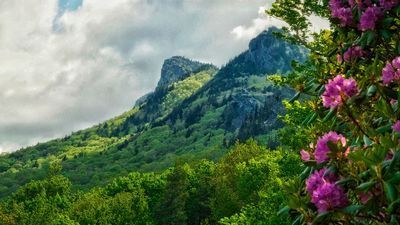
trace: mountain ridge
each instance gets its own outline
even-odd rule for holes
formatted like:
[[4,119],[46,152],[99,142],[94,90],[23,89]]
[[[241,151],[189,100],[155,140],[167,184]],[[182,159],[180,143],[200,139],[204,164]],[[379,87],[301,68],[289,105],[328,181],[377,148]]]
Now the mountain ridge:
[[[292,96],[294,92],[288,89],[275,87],[265,79],[265,74],[284,73],[289,71],[291,59],[302,60],[305,56],[305,50],[282,41],[273,36],[274,28],[262,33],[250,42],[249,49],[233,59],[220,69],[212,65],[193,61],[182,57],[172,57],[164,63],[159,84],[141,103],[122,115],[85,130],[75,132],[70,136],[40,144],[0,157],[0,197],[4,197],[32,179],[39,179],[45,177],[51,164],[55,162],[62,164],[62,173],[71,180],[74,185],[84,190],[97,185],[105,184],[116,176],[123,176],[132,171],[160,171],[172,165],[177,158],[181,158],[188,162],[205,158],[215,160],[224,155],[228,147],[238,140],[245,140],[252,136],[273,148],[277,143],[274,133],[282,125],[276,116],[284,112],[281,100]],[[268,53],[274,59],[264,63],[269,58],[262,55]],[[283,52],[277,56],[275,52]],[[178,71],[171,75],[170,71]]]

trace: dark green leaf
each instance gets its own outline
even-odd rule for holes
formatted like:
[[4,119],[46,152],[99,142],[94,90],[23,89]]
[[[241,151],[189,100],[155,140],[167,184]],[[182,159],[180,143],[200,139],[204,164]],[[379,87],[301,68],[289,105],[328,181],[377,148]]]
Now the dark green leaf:
[[392,202],[389,206],[387,210],[389,213],[392,213],[393,211],[396,207],[396,206],[400,205],[400,199],[395,200],[397,201]]
[[396,188],[391,184],[387,182],[384,182],[384,187],[386,198],[390,201],[388,202],[392,202],[395,201],[395,200],[397,196]]
[[300,179],[303,180],[309,177],[310,173],[312,169],[311,167],[307,167],[300,175]]
[[372,187],[375,186],[376,182],[374,180],[372,181],[366,182],[361,184],[357,187],[355,188],[359,191],[366,191]]
[[315,218],[312,224],[317,224],[325,220],[325,219],[330,213],[328,212],[324,212],[326,213],[321,213],[317,215],[319,216],[315,217]]
[[371,45],[374,41],[376,37],[376,35],[373,31],[369,31],[366,33],[367,37],[367,45]]
[[299,225],[304,224],[302,223],[304,215],[303,217],[303,215],[299,215],[292,224],[293,225]]
[[373,143],[365,134],[363,137],[364,144],[367,146],[369,146],[373,144]]
[[290,209],[288,206],[283,207],[281,210],[279,210],[277,214],[278,216],[287,215],[289,213]]
[[347,207],[342,209],[341,211],[347,214],[355,215],[358,211],[364,207],[365,206],[359,205],[351,205]]
[[377,91],[377,89],[376,85],[372,85],[368,88],[367,95],[369,97],[371,97],[375,95]]
[[301,93],[299,92],[297,93],[296,94],[296,95],[292,97],[289,101],[291,103],[292,103],[299,98]]
[[389,172],[393,171],[400,162],[400,151],[397,151],[394,155],[389,166],[388,171]]
[[329,120],[335,115],[336,111],[335,109],[331,109],[327,115],[323,118],[322,122],[325,122]]
[[390,180],[388,180],[388,182],[394,185],[399,184],[400,182],[400,172],[396,172],[396,173],[391,176],[390,175]]
[[387,124],[389,125],[382,126],[376,129],[377,134],[378,133],[382,133],[391,132],[392,130],[392,126],[391,124]]
[[317,113],[314,113],[309,120],[310,121],[307,121],[306,125],[309,125],[314,122],[317,117]]

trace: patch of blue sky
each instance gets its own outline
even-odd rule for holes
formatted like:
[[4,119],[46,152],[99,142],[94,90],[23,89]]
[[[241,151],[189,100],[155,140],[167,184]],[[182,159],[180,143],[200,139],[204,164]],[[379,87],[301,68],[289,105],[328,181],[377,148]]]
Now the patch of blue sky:
[[59,18],[67,11],[74,11],[78,9],[82,5],[83,1],[84,0],[58,0],[58,12],[56,16],[53,21],[53,31],[57,32],[61,32],[63,30],[62,26],[59,22]]
[[59,9],[59,13],[64,13],[66,11],[73,11],[78,9],[82,4],[83,0],[59,0],[58,5]]

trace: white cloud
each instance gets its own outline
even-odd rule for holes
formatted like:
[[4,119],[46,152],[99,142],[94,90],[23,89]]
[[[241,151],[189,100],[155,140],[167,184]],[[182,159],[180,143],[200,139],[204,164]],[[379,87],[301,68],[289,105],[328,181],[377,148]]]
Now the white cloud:
[[[286,23],[282,21],[270,16],[265,13],[266,9],[270,8],[271,6],[270,4],[266,4],[268,5],[259,7],[258,13],[258,17],[253,19],[250,26],[240,25],[234,28],[231,33],[235,35],[236,39],[250,40],[255,36],[267,28],[273,26],[280,28],[287,25]],[[309,17],[311,24],[311,32],[317,32],[323,29],[329,28],[329,21],[313,15]]]
[[265,12],[268,7],[266,6],[260,6],[258,12],[258,17],[253,19],[251,24],[250,26],[240,25],[234,28],[231,32],[231,33],[235,35],[236,39],[240,39],[249,40],[267,28],[273,26],[277,27],[281,27],[285,25],[285,23],[277,19],[267,15]]
[[[134,100],[154,88],[159,78],[161,66],[164,59],[176,55],[180,55],[221,65],[246,48],[249,40],[269,25],[276,25],[276,21],[261,15],[257,10],[266,3],[259,0],[128,0],[101,1],[95,0],[84,0],[82,5],[77,11],[67,11],[59,18],[56,0],[0,0],[0,152],[14,150],[19,147],[65,135],[73,131],[87,127],[117,115],[133,106]],[[62,27],[55,33],[53,24],[57,16],[57,25]]]

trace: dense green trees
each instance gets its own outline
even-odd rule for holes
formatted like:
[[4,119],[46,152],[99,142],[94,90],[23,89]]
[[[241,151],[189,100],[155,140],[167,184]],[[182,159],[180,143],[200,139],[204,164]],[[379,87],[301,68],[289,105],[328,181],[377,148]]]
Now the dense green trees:
[[[87,192],[78,192],[71,190],[71,182],[66,178],[57,174],[59,164],[51,165],[51,172],[46,179],[32,182],[24,186],[11,196],[0,202],[0,224],[12,225],[17,224],[35,225],[40,224],[63,224],[67,225],[80,224],[134,224],[141,225],[164,224],[179,225],[188,224],[192,225],[211,224],[269,224],[286,223],[284,219],[278,219],[276,212],[282,205],[283,194],[282,189],[282,183],[293,177],[295,173],[301,169],[300,161],[297,156],[280,150],[270,151],[252,141],[242,144],[237,143],[227,156],[223,157],[217,164],[213,162],[204,160],[191,165],[178,161],[173,168],[166,170],[162,174],[133,172],[127,176],[116,179],[105,186],[92,189]],[[261,217],[263,222],[256,223]]]
[[71,184],[68,179],[62,176],[51,176],[44,180],[32,182],[21,188],[8,199],[2,203],[1,208],[2,212],[0,214],[1,215],[0,222],[6,224],[54,224],[52,220],[61,218],[64,211],[71,207],[74,197],[71,191]]
[[189,197],[189,179],[190,167],[187,165],[182,165],[177,163],[174,168],[172,172],[167,176],[167,180],[165,189],[163,195],[161,199],[161,204],[159,208],[158,215],[161,224],[170,225],[176,225],[185,224],[188,219],[188,216],[186,210],[186,203]]
[[108,195],[101,190],[94,190],[81,196],[74,202],[69,210],[70,217],[78,224],[110,224],[119,225],[138,224],[149,225],[153,223],[148,205],[147,198],[144,194],[143,190],[139,188],[126,192],[122,192],[118,193],[113,196]]

